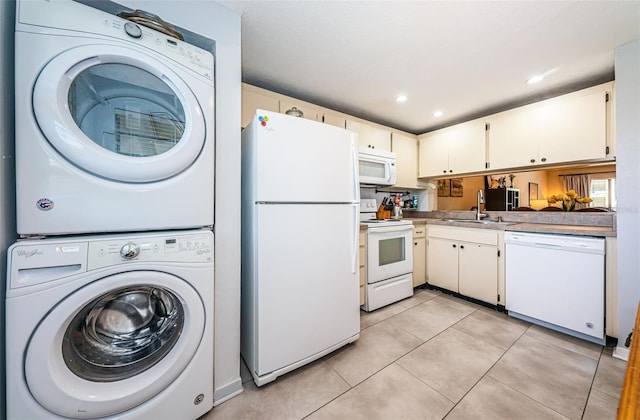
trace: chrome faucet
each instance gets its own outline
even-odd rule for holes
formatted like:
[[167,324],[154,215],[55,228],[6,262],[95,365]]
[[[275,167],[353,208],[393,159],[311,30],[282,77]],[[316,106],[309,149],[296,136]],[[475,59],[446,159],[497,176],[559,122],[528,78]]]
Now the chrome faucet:
[[477,201],[476,216],[476,220],[480,220],[483,218],[487,217],[486,213],[482,213],[481,210],[481,204],[485,203],[483,195],[483,190],[479,188],[477,195]]

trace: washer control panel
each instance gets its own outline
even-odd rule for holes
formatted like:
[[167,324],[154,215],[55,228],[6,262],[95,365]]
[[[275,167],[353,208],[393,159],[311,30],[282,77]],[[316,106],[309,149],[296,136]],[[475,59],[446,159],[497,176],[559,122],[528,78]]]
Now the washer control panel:
[[111,240],[99,240],[89,242],[87,270],[134,262],[213,262],[213,235],[209,232],[196,232],[192,234],[188,234],[157,236],[142,236],[138,238],[115,238]]

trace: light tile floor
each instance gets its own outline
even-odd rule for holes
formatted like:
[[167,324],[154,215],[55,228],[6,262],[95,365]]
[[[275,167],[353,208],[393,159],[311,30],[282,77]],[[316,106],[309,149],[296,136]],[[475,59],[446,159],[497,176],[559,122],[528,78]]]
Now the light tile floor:
[[603,347],[512,318],[502,313],[436,291],[417,289],[413,297],[370,313],[361,312],[361,334],[359,340],[311,364],[285,375],[262,387],[256,387],[246,366],[242,365],[243,393],[216,407],[200,420],[289,419],[394,419],[615,419],[626,363],[611,356],[612,348]]

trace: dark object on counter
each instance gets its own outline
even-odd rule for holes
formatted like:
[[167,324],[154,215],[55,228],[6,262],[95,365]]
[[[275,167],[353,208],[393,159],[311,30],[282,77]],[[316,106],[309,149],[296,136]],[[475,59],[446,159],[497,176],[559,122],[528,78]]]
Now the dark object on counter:
[[538,211],[564,211],[559,207],[550,206],[543,208],[540,210]]
[[495,189],[486,189],[485,208],[486,211],[510,211],[519,206],[520,201],[519,198],[519,189],[511,188],[495,188]]
[[512,210],[516,211],[536,211],[536,210],[530,207],[524,206],[520,207],[517,207]]
[[605,208],[599,207],[589,207],[585,208],[577,209],[574,211],[579,212],[609,212],[609,210]]

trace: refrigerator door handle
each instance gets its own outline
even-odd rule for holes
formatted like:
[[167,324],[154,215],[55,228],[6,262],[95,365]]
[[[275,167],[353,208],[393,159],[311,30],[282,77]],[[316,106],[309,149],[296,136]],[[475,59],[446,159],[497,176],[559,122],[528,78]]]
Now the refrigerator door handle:
[[352,204],[353,216],[353,232],[352,255],[352,273],[357,274],[359,267],[359,260],[358,256],[359,244],[359,225],[360,227],[359,218],[359,204]]
[[360,189],[359,182],[359,173],[358,169],[359,167],[357,146],[355,146],[352,141],[352,145],[351,149],[352,153],[353,177],[353,189],[354,193],[353,196],[355,201],[359,201],[359,192],[360,194],[359,187]]

